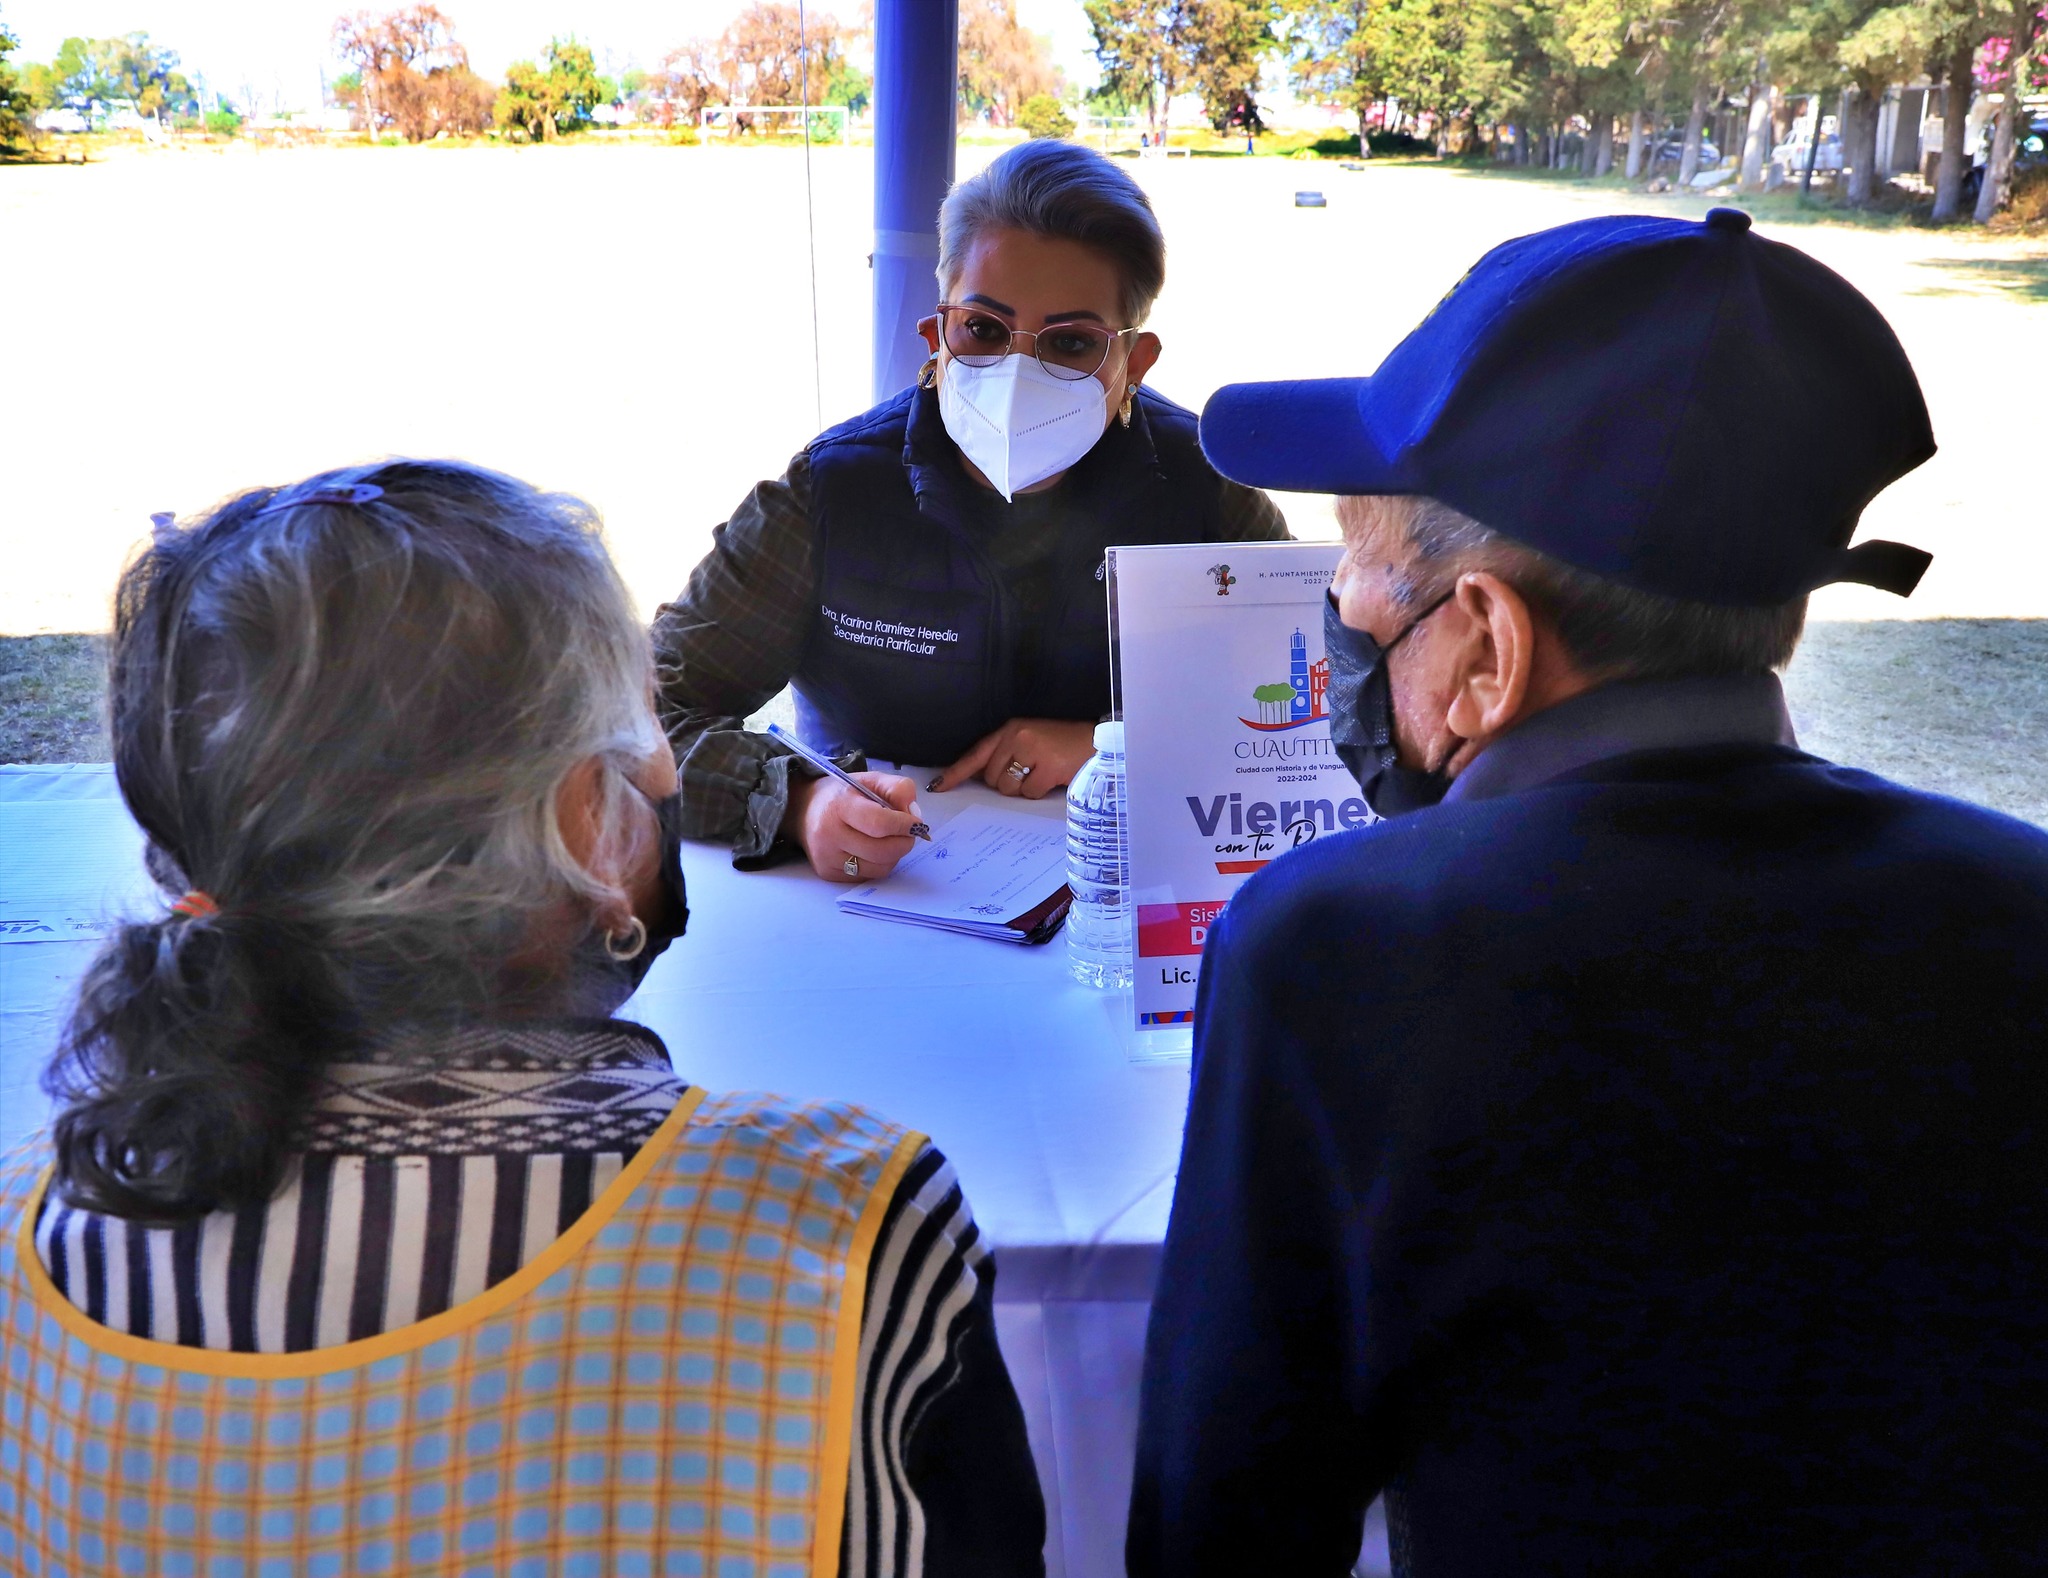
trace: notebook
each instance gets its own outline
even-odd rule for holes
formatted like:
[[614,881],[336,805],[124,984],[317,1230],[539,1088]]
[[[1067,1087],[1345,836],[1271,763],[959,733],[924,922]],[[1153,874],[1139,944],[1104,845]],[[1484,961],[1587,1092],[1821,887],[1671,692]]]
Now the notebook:
[[856,888],[837,901],[842,912],[1011,942],[1041,944],[1057,933],[1072,900],[1065,878],[1066,846],[1064,822],[979,804],[966,809],[909,854],[887,878]]

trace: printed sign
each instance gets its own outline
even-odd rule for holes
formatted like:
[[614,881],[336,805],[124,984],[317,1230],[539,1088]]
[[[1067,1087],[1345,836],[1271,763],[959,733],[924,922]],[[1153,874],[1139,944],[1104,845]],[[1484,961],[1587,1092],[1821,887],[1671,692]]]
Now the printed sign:
[[1111,550],[1121,711],[1125,722],[1129,807],[1128,859],[1136,922],[1134,1012],[1139,1030],[1191,1023],[1202,950],[1210,928],[1244,878],[1296,846],[1372,820],[1357,785],[1331,749],[1327,711],[1328,668],[1322,641],[1324,595],[1342,550],[1337,544],[1276,543],[1122,548]]

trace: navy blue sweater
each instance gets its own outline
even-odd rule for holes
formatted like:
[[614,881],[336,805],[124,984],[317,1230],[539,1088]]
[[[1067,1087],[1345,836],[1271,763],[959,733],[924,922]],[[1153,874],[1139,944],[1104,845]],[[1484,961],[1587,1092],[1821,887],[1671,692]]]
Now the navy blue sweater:
[[1397,1567],[1422,1575],[1616,1571],[1947,1572],[2048,1568],[2048,834],[2014,820],[1761,743],[1626,754],[1501,797],[1469,799],[1305,847],[1248,883],[1211,936],[1203,965],[1192,1109],[1151,1329],[1129,1549],[1132,1574],[1343,1574],[1359,1550],[1362,1510],[1384,1488]]

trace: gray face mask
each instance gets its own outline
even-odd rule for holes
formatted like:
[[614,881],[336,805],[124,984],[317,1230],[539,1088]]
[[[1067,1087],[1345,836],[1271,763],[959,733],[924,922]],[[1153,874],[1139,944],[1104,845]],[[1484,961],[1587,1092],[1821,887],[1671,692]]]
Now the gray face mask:
[[1330,670],[1328,694],[1331,739],[1334,750],[1360,784],[1365,799],[1377,817],[1390,818],[1440,803],[1451,782],[1443,764],[1427,769],[1403,767],[1397,760],[1387,660],[1395,647],[1454,594],[1447,593],[1416,616],[1383,648],[1370,634],[1343,624],[1334,595],[1326,595],[1324,622],[1325,648]]
[[592,934],[578,950],[578,963],[589,990],[589,1010],[608,1015],[636,991],[658,957],[686,931],[689,915],[685,883],[680,863],[681,821],[680,792],[653,803],[662,837],[661,878],[666,901],[664,914],[650,927],[643,948],[630,959],[620,959],[608,953],[601,935]]

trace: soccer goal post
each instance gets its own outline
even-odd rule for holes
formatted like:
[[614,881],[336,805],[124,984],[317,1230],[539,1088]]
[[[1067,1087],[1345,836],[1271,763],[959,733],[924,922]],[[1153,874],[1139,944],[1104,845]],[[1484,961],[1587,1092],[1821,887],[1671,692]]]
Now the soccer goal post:
[[1081,110],[1075,114],[1075,140],[1098,147],[1105,153],[1134,146],[1139,138],[1141,121],[1137,115],[1105,115]]
[[[848,120],[847,108],[837,105],[707,105],[699,111],[700,128],[707,132],[722,130],[729,136],[736,136],[747,130],[760,131],[785,128],[801,135],[814,119],[822,117],[831,127],[832,135],[840,142],[845,142]],[[777,117],[782,118],[781,127],[777,127]]]

